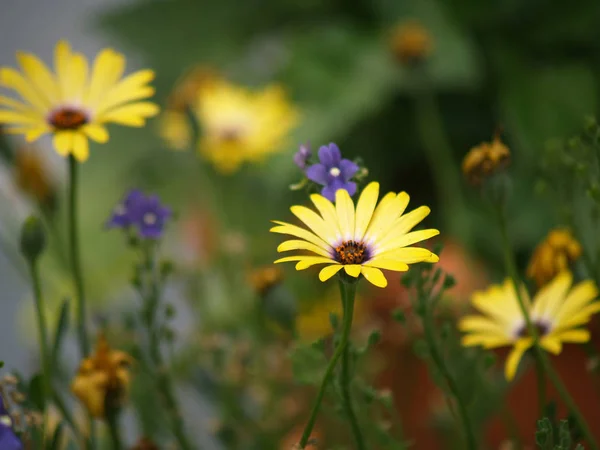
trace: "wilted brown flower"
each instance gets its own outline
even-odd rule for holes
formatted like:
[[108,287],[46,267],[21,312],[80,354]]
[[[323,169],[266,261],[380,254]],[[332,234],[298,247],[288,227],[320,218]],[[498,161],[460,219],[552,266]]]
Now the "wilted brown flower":
[[53,184],[48,171],[39,155],[34,148],[23,147],[16,152],[15,159],[14,172],[15,182],[20,189],[35,199],[41,204],[47,205],[53,201],[55,193]]
[[145,437],[143,437],[130,449],[133,450],[159,450],[159,448],[154,442],[149,439]]
[[562,271],[568,269],[570,265],[580,257],[582,252],[581,246],[568,229],[562,228],[557,228],[550,231],[546,237],[536,248],[530,260],[527,270],[527,276],[535,280],[538,289],[546,284]]
[[479,145],[472,148],[463,159],[462,166],[463,173],[469,182],[475,186],[479,186],[485,179],[502,170],[510,163],[510,152],[507,146],[503,143],[497,134],[491,142],[484,142]]
[[105,337],[102,333],[98,339],[95,352],[91,357],[84,359],[81,363],[77,374],[74,378],[71,387],[72,391],[84,405],[93,417],[104,418],[106,414],[106,408],[120,408],[126,400],[130,382],[130,367],[133,359],[127,353],[111,349]]
[[258,295],[264,296],[271,288],[280,283],[283,279],[283,272],[279,267],[270,265],[272,266],[266,266],[254,269],[248,275],[248,281]]
[[425,60],[431,53],[433,49],[433,42],[430,34],[426,28],[417,21],[411,20],[398,25],[393,32],[391,43],[392,50],[394,55],[399,62],[403,64],[414,64]]

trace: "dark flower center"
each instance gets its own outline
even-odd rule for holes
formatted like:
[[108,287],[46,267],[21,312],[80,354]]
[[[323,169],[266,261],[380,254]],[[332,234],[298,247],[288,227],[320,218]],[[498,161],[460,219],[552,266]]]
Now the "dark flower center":
[[221,133],[221,139],[226,142],[232,143],[238,141],[242,136],[243,131],[238,127],[230,127],[223,129]]
[[83,111],[73,108],[63,108],[58,110],[57,110],[50,115],[49,122],[55,128],[59,130],[75,130],[88,123],[88,117]]
[[[533,326],[537,333],[537,335],[541,337],[549,333],[551,326],[547,323],[540,321],[533,321]],[[526,324],[524,324],[517,334],[518,338],[525,337],[529,337],[529,333]]]
[[368,259],[367,254],[367,250],[366,246],[362,243],[350,240],[352,241],[346,241],[341,244],[335,248],[335,260],[345,265],[358,264],[363,262]]

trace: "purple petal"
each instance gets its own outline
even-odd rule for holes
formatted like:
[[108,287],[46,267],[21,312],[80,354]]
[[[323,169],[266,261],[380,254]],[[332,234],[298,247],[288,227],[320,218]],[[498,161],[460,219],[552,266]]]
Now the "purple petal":
[[357,189],[357,184],[354,182],[345,182],[343,188],[346,189],[351,197],[356,193]]
[[11,428],[3,423],[0,423],[0,449],[5,450],[22,450],[23,446],[21,442],[15,434]]
[[320,162],[329,169],[338,165],[341,159],[341,154],[339,149],[336,144],[332,143],[328,146],[324,146],[320,147],[318,154]]
[[334,181],[330,183],[322,189],[321,194],[328,199],[333,202],[335,202],[335,194],[338,189],[342,189],[345,188],[345,184],[339,180],[334,180]]
[[308,159],[311,157],[311,153],[310,148],[308,144],[304,144],[299,147],[299,150],[295,154],[293,158],[294,162],[300,169],[304,170],[306,167]]
[[141,202],[145,197],[143,193],[139,190],[137,189],[133,189],[128,192],[123,202],[123,205],[127,208],[133,207]]
[[327,169],[325,165],[317,163],[311,166],[306,169],[306,174],[307,178],[314,182],[323,185],[328,185],[329,174]]
[[357,164],[347,159],[342,159],[339,166],[341,172],[341,176],[344,181],[348,181],[358,172],[359,168]]

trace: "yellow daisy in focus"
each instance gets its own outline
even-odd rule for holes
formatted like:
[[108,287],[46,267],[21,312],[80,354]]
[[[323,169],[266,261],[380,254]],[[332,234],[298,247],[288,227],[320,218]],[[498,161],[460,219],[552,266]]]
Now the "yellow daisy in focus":
[[327,264],[319,273],[319,279],[326,282],[343,268],[346,274],[355,278],[362,274],[366,279],[376,286],[385,288],[387,281],[381,270],[404,271],[408,270],[408,264],[423,262],[435,263],[439,260],[438,256],[425,248],[407,247],[412,244],[428,239],[439,234],[439,230],[431,229],[410,231],[430,213],[430,208],[422,206],[404,215],[410,197],[405,191],[398,194],[390,193],[383,197],[378,206],[379,183],[373,181],[363,191],[355,207],[347,191],[343,189],[337,190],[335,205],[321,195],[314,194],[310,197],[318,213],[303,206],[295,206],[291,208],[292,213],[309,228],[307,229],[283,222],[273,221],[278,225],[269,231],[293,236],[299,239],[285,241],[277,247],[278,252],[301,250],[309,253],[281,258],[274,263],[297,261],[296,270],[302,270],[318,264]]
[[[523,287],[530,318],[539,334],[540,346],[549,353],[560,354],[563,343],[583,343],[590,339],[589,331],[580,327],[588,323],[592,315],[600,310],[600,303],[597,299],[598,291],[594,283],[590,280],[584,281],[571,288],[572,276],[570,272],[563,272],[536,293],[532,305]],[[465,316],[459,323],[459,328],[467,334],[461,339],[464,346],[482,346],[488,349],[506,346],[513,346],[505,364],[505,375],[508,381],[513,379],[522,356],[533,344],[533,340],[528,334],[524,318],[519,305],[513,283],[507,279],[503,285],[494,285],[482,292],[476,292],[472,298],[472,305],[484,315]]]
[[252,92],[221,79],[216,79],[202,86],[198,94],[198,99],[195,111],[202,135],[199,144],[199,152],[214,164],[218,170],[224,173],[231,173],[238,169],[242,163],[259,161],[269,154],[281,150],[290,131],[298,123],[298,112],[289,102],[282,88],[276,85],[271,85],[258,92]]
[[145,119],[157,114],[159,109],[154,103],[141,100],[151,97],[155,90],[147,84],[155,77],[152,70],[141,70],[122,78],[125,67],[125,56],[110,49],[104,49],[98,54],[90,70],[87,59],[81,54],[73,52],[67,41],[59,41],[55,48],[54,61],[55,74],[36,56],[28,53],[17,52],[17,57],[22,73],[12,68],[0,68],[0,85],[17,93],[21,100],[0,96],[0,124],[6,125],[5,133],[23,134],[29,143],[48,133],[53,134],[53,143],[56,150],[62,156],[72,155],[79,161],[85,161],[89,154],[89,139],[101,143],[107,142],[109,136],[104,124],[115,123],[139,128],[145,124]]

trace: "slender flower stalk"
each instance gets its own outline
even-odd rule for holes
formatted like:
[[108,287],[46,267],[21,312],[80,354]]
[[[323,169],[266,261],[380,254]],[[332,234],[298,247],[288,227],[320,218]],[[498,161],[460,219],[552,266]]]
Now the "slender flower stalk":
[[[41,288],[40,279],[37,262],[32,260],[29,265],[33,287],[37,320],[38,327],[39,343],[42,362],[42,371],[41,371],[43,390],[43,394],[45,399],[44,405],[46,406],[52,395],[50,357],[47,343],[48,335],[45,313],[44,301]],[[45,431],[47,422],[47,409],[45,406],[43,411],[42,432],[42,439],[45,439],[46,435]]]
[[[83,277],[81,268],[77,214],[78,174],[78,162],[71,153],[68,158],[69,163],[69,191],[68,208],[69,246],[71,267],[76,297],[76,304],[77,332],[80,349],[83,358],[88,357],[90,350],[89,339],[86,324],[86,302]],[[90,445],[92,449],[96,448],[96,425],[91,415],[88,415],[90,438]]]
[[[437,303],[435,298],[430,303],[422,305],[423,314],[422,321],[425,341],[427,344],[433,362],[446,382],[446,384],[456,403],[458,415],[463,427],[467,449],[472,450],[477,450],[477,442],[473,428],[466,405],[460,394],[456,380],[447,365],[442,352],[438,344],[434,329],[435,325],[432,313],[432,306]],[[418,286],[418,302],[428,302],[423,291],[423,287],[420,283]],[[450,409],[454,412],[453,404],[448,402]],[[441,292],[436,295],[440,296]]]
[[118,420],[120,415],[118,410],[107,412],[106,421],[109,433],[112,446],[112,450],[121,450],[124,448],[123,444]]
[[318,413],[328,385],[334,373],[335,367],[345,351],[347,346],[352,325],[354,308],[354,295],[347,295],[345,301],[343,312],[343,323],[340,340],[327,367],[307,423],[303,432],[299,445],[303,450],[307,445],[314,427]]
[[[340,385],[342,396],[343,407],[351,428],[358,450],[366,450],[365,442],[358,421],[357,417],[352,404],[351,393],[351,387],[352,375],[350,366],[351,360],[350,346],[346,345],[342,354],[342,365],[340,373]],[[344,315],[353,314],[349,309],[353,309],[356,291],[356,282],[352,282],[348,283],[340,277],[339,284],[343,307]]]
[[[505,253],[505,262],[508,273],[513,282],[517,297],[527,328],[529,334],[533,340],[533,346],[536,356],[536,363],[538,370],[542,374],[538,374],[538,383],[543,382],[546,375],[552,383],[574,418],[583,436],[590,447],[595,450],[600,450],[590,429],[582,414],[557,373],[553,369],[546,355],[539,344],[539,337],[536,329],[530,317],[521,292],[518,274],[508,235],[507,225],[503,211],[499,206],[498,211],[499,222]],[[540,397],[543,401],[543,395],[540,391]],[[542,404],[542,414],[545,412]]]
[[166,404],[166,411],[170,419],[170,423],[172,431],[182,450],[189,450],[193,448],[185,432],[182,418],[176,398],[172,381],[169,373],[166,367],[160,348],[160,337],[156,325],[156,314],[160,300],[160,277],[156,261],[156,247],[155,242],[149,241],[144,250],[145,257],[144,266],[148,276],[148,287],[141,292],[144,298],[144,312],[143,316],[149,337],[149,343],[150,357],[156,371],[157,382],[157,386]]

